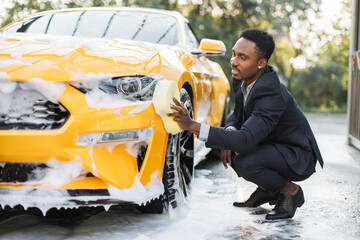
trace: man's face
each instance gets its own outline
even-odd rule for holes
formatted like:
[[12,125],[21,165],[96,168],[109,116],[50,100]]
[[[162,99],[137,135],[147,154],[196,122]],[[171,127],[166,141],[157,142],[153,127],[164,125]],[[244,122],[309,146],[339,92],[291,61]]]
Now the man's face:
[[240,38],[235,44],[232,50],[232,56],[230,60],[231,65],[232,69],[232,77],[236,80],[244,80],[246,84],[247,82],[251,83],[259,77],[259,72],[263,67],[263,65],[260,66],[259,58],[255,42],[248,40],[244,38]]

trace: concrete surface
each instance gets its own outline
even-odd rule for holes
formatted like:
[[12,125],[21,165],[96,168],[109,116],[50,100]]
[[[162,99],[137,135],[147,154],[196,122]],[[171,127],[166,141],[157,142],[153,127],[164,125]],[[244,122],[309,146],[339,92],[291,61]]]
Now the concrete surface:
[[300,183],[304,191],[305,203],[296,213],[293,219],[286,220],[270,221],[265,220],[265,213],[271,210],[272,206],[266,204],[258,208],[236,208],[231,205],[234,200],[246,200],[256,186],[240,178],[230,169],[225,170],[219,160],[205,161],[199,164],[196,169],[194,181],[192,185],[192,197],[188,203],[175,211],[160,215],[144,214],[125,209],[112,209],[106,212],[99,213],[83,220],[64,225],[47,218],[25,214],[10,217],[0,221],[0,239],[134,239],[138,240],[159,239],[198,239],[311,239],[360,239],[360,152],[346,144],[346,114],[306,114],[313,129],[325,162],[324,170],[317,166],[317,172],[307,180]]

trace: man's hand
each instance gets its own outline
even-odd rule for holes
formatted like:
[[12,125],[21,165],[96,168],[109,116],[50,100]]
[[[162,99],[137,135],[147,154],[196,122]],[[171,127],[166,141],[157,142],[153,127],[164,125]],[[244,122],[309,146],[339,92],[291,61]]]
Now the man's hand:
[[231,150],[221,150],[220,153],[220,157],[223,164],[226,169],[228,168],[228,165],[231,165]]
[[197,135],[199,135],[200,129],[201,124],[191,119],[187,110],[183,104],[184,103],[180,103],[176,98],[173,98],[175,105],[171,105],[170,107],[176,111],[167,115],[173,117],[174,117],[174,121],[178,122],[178,123],[182,129],[190,131]]

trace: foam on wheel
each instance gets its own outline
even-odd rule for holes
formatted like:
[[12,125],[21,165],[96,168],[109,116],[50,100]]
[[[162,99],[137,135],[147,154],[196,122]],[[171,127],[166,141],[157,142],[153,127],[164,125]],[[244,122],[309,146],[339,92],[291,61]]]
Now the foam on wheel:
[[[194,146],[194,136],[191,132],[183,131],[176,134],[169,134],[167,146],[165,163],[163,176],[164,194],[157,199],[155,199],[149,202],[144,206],[139,206],[138,209],[143,212],[148,213],[162,213],[164,209],[175,208],[182,204],[186,200],[190,193],[190,184],[193,174],[194,152],[193,150]],[[190,116],[193,117],[193,106],[190,95],[188,93],[185,89],[181,89],[180,94],[180,100],[182,101],[189,112]]]

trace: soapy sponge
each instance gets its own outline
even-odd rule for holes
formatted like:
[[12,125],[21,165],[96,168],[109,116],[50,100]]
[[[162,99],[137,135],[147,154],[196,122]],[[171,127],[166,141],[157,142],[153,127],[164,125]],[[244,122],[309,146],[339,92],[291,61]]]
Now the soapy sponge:
[[177,84],[175,81],[162,80],[157,83],[153,96],[153,104],[156,112],[162,119],[165,128],[168,133],[174,134],[182,131],[178,123],[174,121],[172,117],[167,116],[167,114],[176,111],[170,108],[170,104],[174,104],[172,100],[174,96],[180,103],[180,96]]

